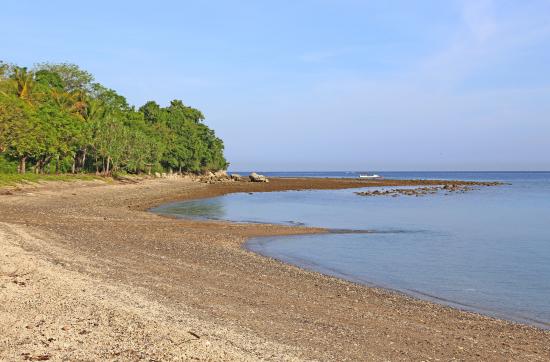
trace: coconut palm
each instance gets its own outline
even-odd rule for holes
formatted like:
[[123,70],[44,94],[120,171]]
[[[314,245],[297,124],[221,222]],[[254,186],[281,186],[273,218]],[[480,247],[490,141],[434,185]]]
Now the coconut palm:
[[22,99],[29,101],[31,100],[32,91],[34,84],[34,72],[28,71],[26,67],[14,67],[12,76],[15,81],[17,89],[17,96]]

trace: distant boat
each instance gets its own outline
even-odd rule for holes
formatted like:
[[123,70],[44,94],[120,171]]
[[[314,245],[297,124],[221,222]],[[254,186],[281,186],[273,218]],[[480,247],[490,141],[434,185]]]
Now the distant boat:
[[370,179],[379,179],[383,178],[382,176],[375,174],[371,175],[365,174],[361,174],[360,173],[359,178]]

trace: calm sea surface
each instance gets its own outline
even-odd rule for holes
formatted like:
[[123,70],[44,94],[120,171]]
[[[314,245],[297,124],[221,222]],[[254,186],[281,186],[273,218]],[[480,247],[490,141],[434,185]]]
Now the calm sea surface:
[[[290,263],[353,281],[393,289],[418,297],[482,313],[550,328],[550,172],[379,172],[386,177],[398,179],[447,179],[501,181],[509,184],[503,186],[486,188],[463,194],[439,194],[420,197],[362,197],[355,194],[358,190],[298,191],[232,194],[211,199],[170,204],[155,208],[154,212],[190,217],[249,222],[290,224],[326,227],[334,229],[364,230],[370,233],[313,235],[254,239],[247,243],[247,249]],[[292,177],[357,177],[357,172],[320,173],[264,173],[271,176]]]

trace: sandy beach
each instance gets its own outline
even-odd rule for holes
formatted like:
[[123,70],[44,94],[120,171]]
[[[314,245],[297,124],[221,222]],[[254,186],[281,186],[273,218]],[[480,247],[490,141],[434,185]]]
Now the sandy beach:
[[504,321],[419,300],[386,290],[371,288],[304,270],[244,250],[241,245],[252,236],[325,232],[321,229],[283,226],[181,220],[158,216],[147,211],[151,207],[171,201],[211,197],[233,192],[258,192],[303,189],[334,189],[373,186],[433,185],[442,183],[429,181],[369,181],[337,179],[275,179],[268,183],[237,182],[208,184],[179,179],[150,179],[135,183],[94,181],[47,184],[0,192],[0,360],[12,361],[23,360],[306,360],[362,361],[409,360],[491,360],[550,361],[550,331]]

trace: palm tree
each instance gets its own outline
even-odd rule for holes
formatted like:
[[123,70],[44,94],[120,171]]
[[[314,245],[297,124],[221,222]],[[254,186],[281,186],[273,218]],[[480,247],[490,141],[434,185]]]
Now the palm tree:
[[15,80],[17,88],[17,96],[22,99],[29,101],[31,100],[32,89],[34,85],[34,74],[32,71],[28,71],[26,67],[14,67],[13,74],[13,79]]

